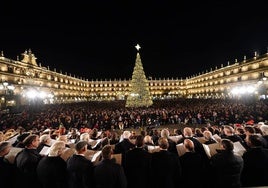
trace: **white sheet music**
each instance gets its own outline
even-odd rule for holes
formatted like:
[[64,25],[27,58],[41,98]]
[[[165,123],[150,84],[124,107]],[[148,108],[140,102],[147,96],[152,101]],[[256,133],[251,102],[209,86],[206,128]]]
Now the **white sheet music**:
[[18,136],[20,135],[18,134],[14,136],[7,140],[5,141],[7,141],[12,145],[14,142],[15,144],[15,140],[16,141]]
[[211,158],[211,155],[209,146],[205,144],[202,144],[205,151],[208,157]]
[[234,145],[234,150],[233,150],[235,154],[242,156],[244,153],[245,151],[246,153],[246,150],[243,146],[239,141],[233,143]]
[[150,152],[151,153],[160,151],[160,147],[158,146],[149,146],[148,144],[148,152]]
[[220,142],[221,141],[221,137],[217,134],[214,134],[212,137],[218,142]]
[[99,139],[95,141],[94,145],[90,146],[92,147],[92,149],[96,148],[98,144],[103,140],[101,139]]
[[96,161],[99,157],[102,152],[103,151],[97,151],[93,156],[91,160],[92,162],[96,162]]
[[177,151],[179,156],[181,156],[185,154],[186,150],[184,147],[183,143],[178,144],[176,145]]
[[50,147],[46,146],[45,145],[39,153],[41,155],[48,155],[50,150]]
[[182,135],[179,135],[175,136],[169,136],[170,139],[177,143],[183,136]]
[[217,152],[218,154],[217,149],[220,149],[221,148],[220,143],[214,143],[212,144],[206,145],[209,147],[210,151],[210,155],[212,156],[216,154]]

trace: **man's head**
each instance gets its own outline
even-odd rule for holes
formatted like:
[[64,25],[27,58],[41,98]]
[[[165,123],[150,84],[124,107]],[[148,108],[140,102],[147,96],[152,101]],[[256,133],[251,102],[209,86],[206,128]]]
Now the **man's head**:
[[168,149],[169,145],[167,138],[163,137],[160,137],[158,140],[158,144],[161,149]]
[[111,158],[113,151],[111,145],[105,145],[102,149],[102,155],[103,159],[111,159]]
[[227,139],[222,139],[221,142],[221,144],[224,150],[229,151],[233,151],[234,147],[233,142],[231,140]]
[[88,142],[86,141],[79,141],[79,142],[75,144],[75,149],[77,153],[82,153],[86,151],[87,150]]

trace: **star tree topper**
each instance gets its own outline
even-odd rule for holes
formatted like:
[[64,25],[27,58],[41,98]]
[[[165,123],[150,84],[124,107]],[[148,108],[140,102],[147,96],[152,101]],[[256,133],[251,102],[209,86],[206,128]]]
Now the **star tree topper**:
[[139,44],[138,44],[134,47],[137,49],[138,52],[140,48],[141,48]]

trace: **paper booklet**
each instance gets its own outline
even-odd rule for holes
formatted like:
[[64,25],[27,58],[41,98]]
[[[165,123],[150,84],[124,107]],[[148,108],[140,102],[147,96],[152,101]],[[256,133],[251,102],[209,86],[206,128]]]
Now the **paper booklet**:
[[184,147],[183,143],[179,143],[181,144],[177,144],[176,147],[177,151],[179,156],[181,156],[185,154],[186,150]]
[[151,153],[157,152],[160,151],[160,147],[158,146],[149,146],[148,144],[148,152]]
[[183,136],[182,135],[179,135],[175,136],[169,136],[170,139],[177,143]]
[[243,155],[246,151],[246,150],[242,144],[238,141],[233,143],[234,145],[234,153],[240,156],[244,156]]
[[10,152],[4,157],[12,164],[13,164],[16,156],[23,148],[13,147],[12,146]]
[[40,155],[44,155],[45,156],[49,154],[50,148],[51,147],[46,146],[45,145],[39,153]]
[[209,145],[203,144],[202,144],[205,151],[208,157],[210,158],[217,153],[217,149],[220,149],[220,143],[215,143],[211,144],[207,144]]
[[91,161],[94,163],[94,162],[98,162],[101,154],[103,152],[101,151],[97,151],[92,157]]

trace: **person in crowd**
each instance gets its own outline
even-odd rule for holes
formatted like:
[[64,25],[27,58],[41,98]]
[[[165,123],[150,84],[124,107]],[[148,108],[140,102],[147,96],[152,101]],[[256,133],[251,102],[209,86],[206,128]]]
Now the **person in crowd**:
[[115,144],[119,143],[119,137],[117,132],[115,131],[111,131],[111,133],[109,137],[109,142],[111,145],[115,145]]
[[93,174],[94,167],[92,162],[85,157],[85,155],[88,149],[87,150],[87,145],[88,145],[87,141],[79,141],[75,146],[76,153],[70,157],[67,161],[67,169],[69,176],[68,185],[69,183],[69,188],[87,188],[94,187]]
[[242,125],[238,127],[235,127],[235,134],[236,134],[244,141],[246,137],[244,125],[243,127]]
[[165,137],[160,137],[158,141],[158,144],[160,148],[160,152],[154,152],[152,155],[151,169],[152,181],[151,187],[156,188],[161,188],[165,187],[172,188],[179,187],[181,182],[181,175],[182,171],[181,164],[179,158],[179,156],[169,151],[168,152],[169,143],[167,138]]
[[149,188],[150,186],[150,180],[151,154],[146,151],[143,146],[144,146],[144,137],[141,135],[137,135],[135,143],[136,147],[133,149],[126,152],[125,165],[125,173],[127,178],[128,184],[128,188]]
[[213,138],[212,134],[209,130],[205,130],[203,133],[203,135],[206,141],[205,140],[204,144],[209,145],[210,144],[217,143],[217,141]]
[[23,149],[16,155],[15,160],[15,164],[18,170],[18,176],[17,174],[18,179],[16,182],[20,187],[35,188],[37,188],[41,186],[38,180],[36,170],[38,164],[42,157],[37,151],[37,147],[39,146],[40,141],[39,136],[34,134],[30,134],[30,135],[26,137],[23,141],[23,145],[26,147]]
[[246,187],[250,187],[267,186],[268,184],[268,149],[263,148],[263,142],[261,135],[254,134],[248,136],[247,143],[249,147],[249,149],[243,154],[244,166],[242,173],[241,182],[242,180],[242,185]]
[[64,142],[66,147],[69,148],[70,148],[70,143],[68,142],[68,138],[66,134],[60,134],[57,138],[56,140],[59,141],[63,141]]
[[110,145],[108,137],[106,137],[102,139],[99,145],[99,149],[97,150],[101,150],[105,145]]
[[204,136],[203,133],[200,128],[195,128],[194,131],[195,132],[194,136],[197,137],[203,137]]
[[133,140],[135,140],[137,136],[137,135],[136,131],[131,131],[130,139]]
[[100,138],[98,134],[98,129],[97,128],[93,128],[90,133],[90,139],[95,140],[101,139]]
[[178,145],[179,144],[184,142],[184,139],[190,139],[194,144],[195,152],[200,153],[202,157],[206,163],[208,167],[209,163],[209,159],[206,153],[202,144],[195,138],[191,127],[185,127],[183,130],[183,137],[178,141]]
[[234,146],[232,141],[228,139],[222,139],[221,142],[221,150],[218,150],[219,153],[216,154],[211,157],[210,166],[211,164],[211,171],[210,175],[212,182],[211,182],[212,187],[227,188],[225,187],[232,188],[237,188],[241,187],[241,183],[240,180],[243,167],[243,159],[240,155],[235,155],[233,151],[234,150]]
[[6,188],[15,188],[15,183],[14,185],[16,170],[15,166],[8,161],[5,157],[7,155],[8,155],[11,149],[11,143],[7,141],[4,141],[0,142],[0,183],[1,187]]
[[264,140],[264,146],[267,150],[268,148],[268,125],[262,125],[261,124],[260,129],[262,133],[262,136]]
[[144,138],[146,135],[146,131],[145,130],[141,130],[140,132],[140,136],[141,134]]
[[94,147],[91,149],[96,150],[98,151],[102,149],[102,147],[103,147],[108,144],[111,144],[109,143],[108,134],[109,134],[108,131],[103,131],[96,141],[96,143]]
[[38,147],[37,148],[38,153],[40,153],[40,152],[43,148],[44,146],[49,147],[51,146],[51,139],[50,134],[44,134],[40,136],[40,143]]
[[102,161],[95,166],[94,171],[94,181],[97,188],[127,188],[127,179],[122,166],[116,163],[115,162],[112,158],[113,151],[111,145],[107,145],[102,148]]
[[161,133],[161,137],[163,137],[167,139],[169,143],[168,150],[169,151],[173,153],[178,155],[177,149],[176,146],[176,142],[171,139],[170,139],[169,135],[170,137],[170,133],[168,129],[162,129],[160,135]]
[[[233,124],[236,122],[242,122],[248,118],[263,121],[267,121],[267,100],[260,100],[253,103],[249,103],[242,100],[238,101],[239,100],[203,99],[177,99],[175,100],[157,100],[152,108],[138,109],[133,110],[124,108],[121,101],[100,102],[85,103],[73,104],[60,104],[40,106],[40,109],[35,109],[35,113],[32,113],[28,107],[23,109],[23,113],[15,114],[10,113],[0,117],[2,118],[0,124],[1,130],[7,133],[9,129],[13,129],[20,134],[24,131],[29,131],[34,128],[41,129],[37,131],[45,130],[45,128],[58,128],[60,122],[56,123],[56,127],[52,124],[55,124],[54,120],[59,121],[61,116],[66,116],[71,115],[75,123],[75,127],[79,130],[87,132],[94,126],[99,119],[103,119],[103,111],[109,118],[113,119],[112,125],[117,125],[117,117],[121,114],[131,122],[128,123],[133,124],[136,116],[140,116],[141,118],[150,116],[153,121],[158,119],[160,123],[164,122],[161,113],[164,106],[165,110],[166,118],[165,122],[172,123],[172,118],[177,114],[183,123],[185,118],[196,115],[196,107],[202,114],[206,114],[206,117],[211,117],[211,112],[216,111],[218,115],[217,121],[212,123],[215,124],[207,128],[215,128],[213,134],[217,133],[221,137],[218,125]],[[53,131],[58,137],[59,131],[51,129],[51,136],[54,136]],[[176,128],[180,127],[182,129],[186,124],[175,124]],[[158,144],[157,139],[159,135],[154,138],[154,143]],[[154,130],[156,132],[163,128],[162,126]],[[102,121],[97,122],[101,127],[103,126]],[[83,123],[86,118],[87,124]],[[18,131],[19,127],[23,131]],[[194,151],[198,151],[197,146]],[[114,130],[117,131],[121,133],[121,130]],[[241,123],[239,126],[243,126]]]
[[86,141],[88,143],[87,148],[87,149],[91,150],[92,149],[90,143],[91,141],[89,133],[85,132],[81,134],[80,137],[80,141]]
[[242,142],[242,144],[246,149],[246,150],[250,149],[249,145],[247,144],[249,136],[252,135],[256,134],[255,130],[253,126],[248,125],[244,127],[245,131],[245,137]]
[[16,140],[12,145],[13,147],[24,148],[25,146],[23,143],[24,139],[31,134],[29,133],[31,132],[25,132],[21,133],[20,135],[18,135]]
[[[205,162],[200,154],[200,153],[195,152],[194,147],[194,143],[189,139],[185,139],[184,142],[183,146],[184,146],[186,153],[179,157],[181,163],[182,169],[182,187],[186,187],[184,188],[191,187],[197,187],[201,188],[205,187],[205,185],[206,181],[204,181],[206,169],[206,165]],[[193,177],[195,177],[194,181],[193,182]]]
[[77,143],[79,141],[80,137],[80,132],[76,129],[78,128],[70,128],[70,132],[69,130],[67,137],[68,137],[68,140],[72,140],[74,142],[72,143]]
[[122,135],[123,139],[119,143],[115,144],[114,154],[115,152],[115,154],[122,153],[124,154],[125,153],[129,150],[134,148],[135,147],[135,143],[134,145],[130,140],[131,133],[129,132],[131,131],[124,131]]
[[235,135],[235,131],[233,127],[229,125],[225,125],[223,128],[223,135],[221,135],[221,138],[224,139],[228,139],[232,141],[232,142],[236,142],[238,141],[242,143],[243,143],[243,141],[241,137],[236,134]]
[[160,134],[158,130],[156,129],[151,132],[153,133],[149,135],[153,138],[152,139],[154,144],[157,145],[158,145],[158,140],[160,136]]
[[116,154],[120,154],[121,152],[122,156],[122,164],[124,168],[125,160],[125,153],[129,150],[133,149],[135,146],[136,145],[132,143],[129,138],[130,138],[131,134],[130,131],[124,131],[122,135],[123,139],[122,141],[116,144],[115,143],[114,153]]
[[147,151],[149,151],[148,146],[155,146],[154,142],[153,141],[151,136],[150,135],[146,135],[144,138],[144,149]]
[[36,171],[37,171],[38,178],[42,186],[42,188],[65,188],[68,186],[67,181],[68,183],[67,165],[65,161],[61,157],[61,155],[66,147],[64,141],[57,141],[52,144],[48,155],[43,157],[38,164],[37,167]]

